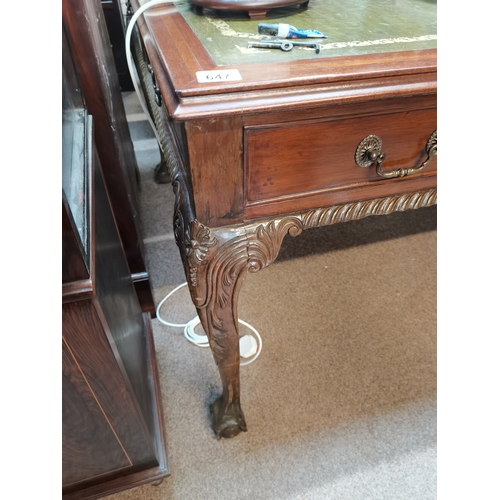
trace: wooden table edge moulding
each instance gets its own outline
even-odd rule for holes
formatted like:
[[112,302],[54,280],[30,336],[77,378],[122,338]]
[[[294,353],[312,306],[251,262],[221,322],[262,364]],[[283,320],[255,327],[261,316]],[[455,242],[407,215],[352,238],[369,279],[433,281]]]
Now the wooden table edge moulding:
[[[160,137],[162,156],[171,178],[175,195],[174,230],[192,299],[206,334],[222,380],[222,395],[211,404],[212,424],[217,438],[234,436],[247,429],[240,402],[240,365],[237,306],[239,292],[245,276],[269,266],[276,258],[285,235],[297,236],[306,229],[434,205],[437,201],[437,134],[436,126],[437,58],[436,49],[417,50],[266,63],[242,64],[238,69],[242,80],[201,84],[196,77],[197,72],[234,69],[217,65],[174,4],[167,2],[147,10],[138,20],[133,43],[133,51],[143,91]],[[273,143],[293,152],[276,155],[279,168],[286,168],[285,161],[294,161],[292,154],[304,154],[291,141],[299,142],[304,130],[313,155],[330,146],[316,131],[325,129],[339,136],[334,143],[340,154],[349,142],[349,158],[332,157],[347,164],[339,168],[347,176],[336,183],[330,179],[330,171],[318,166],[324,183],[315,185],[312,177],[303,177],[300,168],[293,172],[303,184],[299,189],[269,165]],[[373,129],[374,121],[381,124],[383,133]],[[140,7],[136,0],[130,0],[134,12]],[[277,187],[271,186],[273,180],[283,183]]]

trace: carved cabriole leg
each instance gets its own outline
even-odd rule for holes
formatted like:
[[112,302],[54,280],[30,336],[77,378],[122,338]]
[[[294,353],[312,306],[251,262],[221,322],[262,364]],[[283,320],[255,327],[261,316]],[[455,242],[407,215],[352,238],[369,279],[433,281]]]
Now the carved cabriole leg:
[[247,272],[246,233],[242,227],[234,228],[227,231],[210,231],[196,221],[190,223],[189,245],[187,256],[189,283],[192,299],[196,307],[203,327],[207,335],[212,352],[220,373],[223,389],[222,395],[211,405],[212,425],[218,439],[222,437],[233,437],[247,429],[240,402],[240,380],[239,373],[240,363],[237,312],[237,300],[242,281]]
[[235,436],[246,429],[246,425],[240,402],[240,380],[239,375],[240,361],[237,304],[239,292],[244,278],[248,272],[256,272],[272,263],[277,256],[284,236],[289,233],[294,235],[301,231],[301,221],[293,217],[273,220],[262,223],[248,224],[210,230],[195,220],[185,226],[181,214],[177,220],[178,242],[185,257],[184,261],[192,298],[207,336],[216,363],[219,369],[223,387],[222,395],[211,405],[212,424],[218,438]]
[[[246,425],[240,405],[239,370],[239,343],[236,306],[239,287],[241,280],[238,276],[234,278],[234,272],[219,266],[219,257],[214,259],[216,251],[228,240],[245,237],[245,230],[230,229],[219,235],[212,237],[209,230],[195,220],[190,182],[174,137],[171,122],[167,115],[163,105],[159,107],[155,104],[150,75],[140,44],[137,44],[135,53],[141,68],[142,81],[160,140],[162,162],[155,169],[155,182],[165,181],[169,176],[175,193],[174,224],[174,232],[187,278],[191,295],[204,329],[208,336],[214,357],[219,367],[223,386],[223,394],[212,406],[213,426],[218,437],[231,437],[246,429]],[[228,267],[241,267],[241,276],[247,273],[244,263],[239,262],[237,254],[233,252],[231,258],[236,262]],[[203,274],[216,277],[208,283]],[[221,301],[227,297],[232,298],[226,306]],[[226,276],[223,281],[219,281],[219,276]],[[214,297],[219,297],[219,301],[214,303]],[[225,283],[229,279],[233,279],[230,284]]]

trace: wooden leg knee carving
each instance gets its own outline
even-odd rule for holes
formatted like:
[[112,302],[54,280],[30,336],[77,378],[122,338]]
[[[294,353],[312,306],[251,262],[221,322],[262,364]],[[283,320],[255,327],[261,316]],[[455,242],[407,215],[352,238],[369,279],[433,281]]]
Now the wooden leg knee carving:
[[286,219],[273,220],[262,224],[242,225],[213,229],[209,229],[195,220],[186,227],[179,213],[175,224],[177,241],[180,246],[191,295],[208,338],[215,361],[219,369],[223,387],[222,395],[211,405],[212,425],[218,438],[235,436],[247,428],[240,402],[240,362],[237,305],[239,292],[244,278],[248,272],[256,272],[273,262],[278,254],[285,233],[298,234],[302,228],[300,219],[290,217]]

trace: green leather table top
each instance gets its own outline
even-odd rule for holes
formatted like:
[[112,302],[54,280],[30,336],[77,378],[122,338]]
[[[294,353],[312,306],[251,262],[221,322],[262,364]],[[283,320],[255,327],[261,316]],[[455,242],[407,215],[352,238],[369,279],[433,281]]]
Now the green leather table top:
[[[437,0],[310,0],[308,9],[302,10],[295,7],[276,9],[268,13],[265,19],[253,20],[243,13],[223,13],[206,9],[203,15],[196,14],[187,0],[182,0],[176,4],[179,10],[218,66],[223,66],[261,62],[271,62],[310,58],[359,55],[374,53],[416,50],[437,48]],[[275,24],[282,23],[291,24],[297,28],[318,30],[329,36],[325,39],[296,40],[321,43],[321,52],[317,55],[313,49],[295,47],[289,53],[276,49],[247,48],[247,43],[273,38],[258,34],[258,24],[263,22]]]

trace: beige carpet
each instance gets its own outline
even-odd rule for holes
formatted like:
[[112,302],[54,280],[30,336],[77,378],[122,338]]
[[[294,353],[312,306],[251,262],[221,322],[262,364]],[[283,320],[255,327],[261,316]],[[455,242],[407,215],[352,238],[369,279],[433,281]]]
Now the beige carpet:
[[[146,485],[107,497],[114,500],[193,500],[197,499],[238,500],[306,500],[339,499],[343,500],[394,499],[428,500],[436,498],[436,207],[305,231],[296,238],[286,238],[277,262],[245,280],[240,297],[239,315],[258,330],[263,340],[263,350],[256,362],[241,368],[242,402],[249,431],[231,440],[217,441],[210,427],[208,405],[220,393],[220,379],[209,349],[190,345],[180,330],[168,327],[153,319],[153,324],[164,405],[165,429],[172,475],[158,486]],[[173,288],[185,281],[171,227],[173,196],[171,185],[155,185],[152,172],[159,156],[147,124],[139,119],[140,110],[133,92],[123,94],[142,177],[142,207],[148,263],[157,303]],[[173,322],[184,322],[196,315],[184,287],[161,310],[162,317]]]

